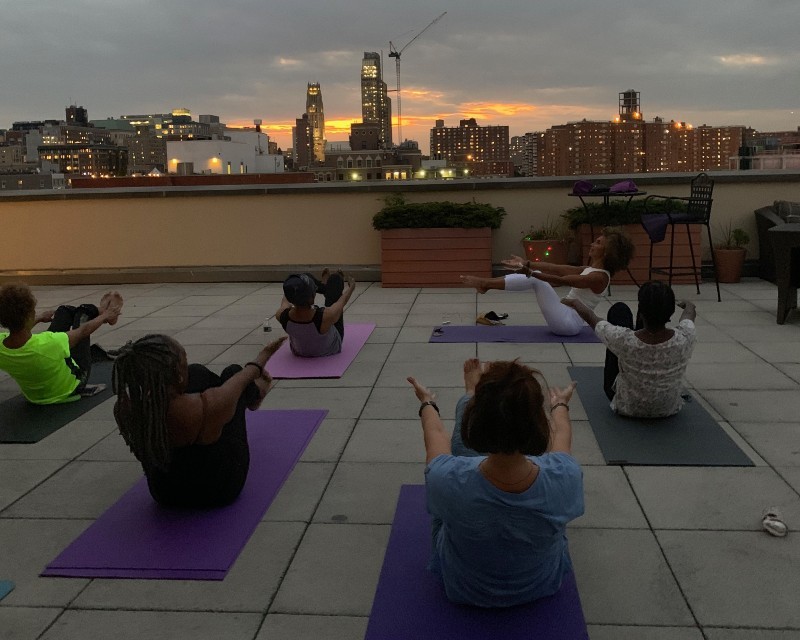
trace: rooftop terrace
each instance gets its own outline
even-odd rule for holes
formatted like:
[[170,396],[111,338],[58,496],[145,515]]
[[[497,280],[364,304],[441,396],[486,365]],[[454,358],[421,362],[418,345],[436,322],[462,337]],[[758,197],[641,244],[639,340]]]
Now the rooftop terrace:
[[[35,445],[0,445],[0,579],[14,580],[17,588],[0,602],[0,634],[3,638],[65,640],[81,638],[231,640],[358,639],[364,635],[401,483],[423,483],[423,446],[415,399],[404,378],[411,373],[436,390],[446,426],[452,427],[454,405],[462,390],[461,363],[468,357],[521,360],[541,368],[552,385],[567,384],[569,364],[601,364],[604,352],[598,344],[429,344],[427,338],[446,313],[454,324],[470,324],[480,310],[508,311],[512,324],[543,324],[543,318],[526,295],[494,291],[484,296],[462,289],[382,289],[378,283],[361,283],[346,314],[348,322],[377,322],[377,330],[341,379],[279,381],[262,408],[327,408],[330,412],[223,582],[40,578],[43,567],[133,484],[142,472],[116,431],[110,400]],[[723,286],[723,302],[718,303],[712,282],[697,297],[693,287],[677,287],[678,296],[698,302],[698,340],[687,377],[694,394],[757,465],[749,468],[647,467],[606,466],[577,395],[573,400],[574,452],[585,473],[586,513],[569,528],[569,541],[591,640],[786,640],[800,637],[800,535],[800,326],[796,312],[784,326],[775,324],[776,288],[761,280]],[[169,333],[186,346],[190,359],[216,368],[250,359],[264,340],[282,332],[263,333],[262,322],[279,304],[281,285],[260,283],[173,284],[163,283],[119,285],[127,303],[118,326],[101,328],[94,341],[112,347],[148,332]],[[41,307],[96,300],[108,286],[36,287]],[[779,505],[791,530],[785,539],[772,538],[760,529],[762,508]],[[610,302],[636,299],[633,287],[614,286]],[[13,381],[0,377],[0,401],[17,392]]]

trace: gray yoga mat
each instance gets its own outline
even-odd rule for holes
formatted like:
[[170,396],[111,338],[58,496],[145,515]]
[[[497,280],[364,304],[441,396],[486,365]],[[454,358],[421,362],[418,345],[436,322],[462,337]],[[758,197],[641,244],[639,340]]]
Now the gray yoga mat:
[[568,367],[570,378],[578,383],[577,392],[587,414],[591,426],[607,464],[612,465],[689,466],[753,466],[755,465],[698,401],[692,397],[676,415],[666,418],[631,418],[621,416],[612,411],[603,389],[603,367]]
[[49,405],[37,405],[29,403],[21,393],[0,403],[0,443],[21,443],[25,444],[36,443],[113,396],[111,385],[112,361],[102,361],[93,364],[89,383],[96,384],[103,383],[107,385],[106,389],[94,396],[84,397],[72,402]]

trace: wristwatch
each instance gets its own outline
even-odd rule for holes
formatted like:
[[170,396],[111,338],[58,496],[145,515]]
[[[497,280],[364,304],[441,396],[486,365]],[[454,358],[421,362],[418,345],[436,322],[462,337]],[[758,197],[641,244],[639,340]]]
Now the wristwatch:
[[440,411],[437,405],[434,401],[424,401],[420,406],[418,414],[421,419],[423,409],[427,406],[432,406],[439,415],[440,415]]

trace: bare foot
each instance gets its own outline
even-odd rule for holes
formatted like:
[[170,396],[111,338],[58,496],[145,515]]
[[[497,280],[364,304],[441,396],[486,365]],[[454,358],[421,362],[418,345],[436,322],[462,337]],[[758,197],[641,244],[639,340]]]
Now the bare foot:
[[476,386],[482,375],[483,371],[483,367],[479,359],[475,358],[471,358],[464,362],[464,373],[465,389],[467,394],[474,394]]
[[470,287],[475,288],[478,292],[482,294],[486,293],[489,290],[487,289],[485,279],[473,276],[467,276],[461,275],[460,278],[461,282]]
[[110,313],[107,322],[110,326],[116,324],[123,305],[123,297],[116,291],[110,291],[103,296],[98,307],[100,313],[107,311]]

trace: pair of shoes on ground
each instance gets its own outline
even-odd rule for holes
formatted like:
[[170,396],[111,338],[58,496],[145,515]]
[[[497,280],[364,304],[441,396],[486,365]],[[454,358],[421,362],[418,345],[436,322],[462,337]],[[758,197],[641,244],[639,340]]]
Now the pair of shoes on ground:
[[476,320],[476,324],[486,325],[490,326],[503,325],[502,320],[508,318],[508,313],[503,313],[499,314],[493,311],[488,311],[490,312],[483,313],[478,316]]
[[776,507],[767,507],[762,513],[762,528],[771,535],[777,537],[785,537],[788,532],[788,527],[783,520],[782,512]]

